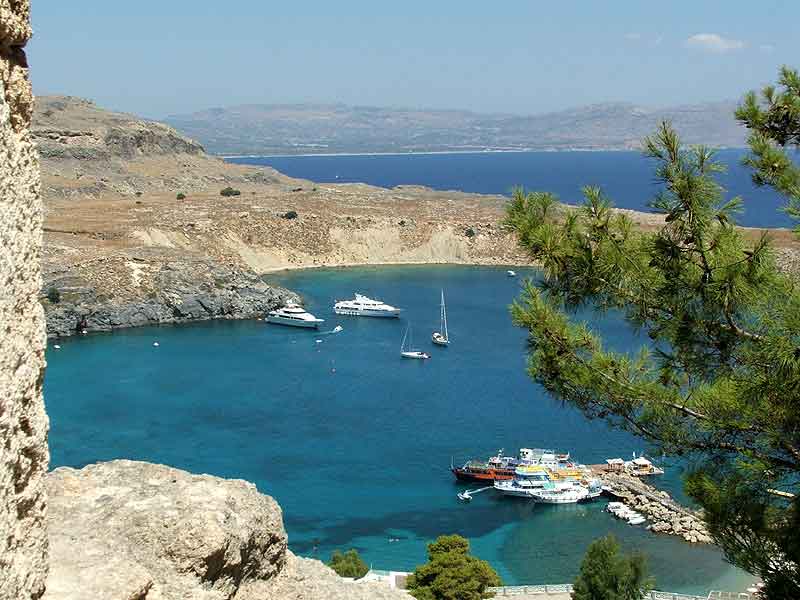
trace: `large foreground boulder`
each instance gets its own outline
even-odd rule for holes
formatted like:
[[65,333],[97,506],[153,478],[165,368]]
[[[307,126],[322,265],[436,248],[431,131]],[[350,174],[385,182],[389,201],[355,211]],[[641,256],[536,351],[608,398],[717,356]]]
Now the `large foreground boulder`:
[[346,581],[317,561],[295,557],[289,551],[280,508],[272,498],[259,493],[253,484],[240,480],[228,480],[206,475],[195,475],[169,467],[134,461],[121,460],[87,466],[81,470],[58,468],[49,475],[47,485],[50,507],[48,521],[51,555],[45,600],[139,599],[156,600],[190,599],[205,600],[270,600],[278,598],[312,600],[408,598],[407,594],[376,584],[363,584]]

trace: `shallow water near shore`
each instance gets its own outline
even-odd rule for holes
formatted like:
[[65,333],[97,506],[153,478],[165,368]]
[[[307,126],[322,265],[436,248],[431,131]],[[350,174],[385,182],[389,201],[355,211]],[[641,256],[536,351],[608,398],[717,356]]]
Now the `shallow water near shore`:
[[[191,471],[250,480],[281,504],[292,550],[327,560],[333,549],[355,547],[374,568],[408,570],[425,560],[425,544],[441,533],[459,533],[470,538],[475,554],[491,562],[507,584],[563,583],[573,579],[588,543],[611,531],[628,548],[646,552],[659,588],[684,593],[742,589],[752,578],[729,566],[714,547],[696,546],[621,523],[602,511],[605,502],[567,506],[543,506],[482,492],[469,504],[459,504],[449,465],[473,457],[486,457],[502,446],[510,453],[523,446],[569,450],[578,461],[593,463],[643,450],[641,441],[586,418],[547,396],[525,373],[525,332],[512,326],[507,308],[518,293],[522,278],[507,278],[504,268],[423,266],[311,270],[269,275],[266,280],[301,292],[310,310],[326,320],[323,331],[341,323],[343,332],[329,336],[255,321],[202,323],[184,326],[142,328],[61,341],[61,350],[49,350],[45,395],[51,422],[52,466],[80,466],[100,460],[127,458],[163,463]],[[356,290],[405,308],[400,320],[337,317],[332,311],[333,300],[351,296]],[[616,349],[636,349],[646,340],[633,334],[616,316],[585,313]],[[451,347],[433,347],[429,334],[438,327],[440,288],[446,292]],[[406,322],[411,322],[416,347],[434,355],[430,361],[403,361],[398,354]],[[673,492],[680,488],[678,468],[669,466],[659,485]],[[535,276],[534,270],[516,269],[520,275]]]

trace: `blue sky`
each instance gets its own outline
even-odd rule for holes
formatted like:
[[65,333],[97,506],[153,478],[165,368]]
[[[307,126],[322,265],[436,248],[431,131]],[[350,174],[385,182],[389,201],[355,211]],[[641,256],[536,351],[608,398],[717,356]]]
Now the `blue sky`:
[[500,2],[434,0],[372,1],[159,0],[120,1],[116,0],[32,0],[35,37],[28,49],[35,92],[88,96],[104,106],[151,117],[244,103],[341,102],[350,104],[431,108],[458,108],[486,112],[535,113],[592,103],[623,100],[652,106],[739,98],[744,91],[773,81],[781,63],[800,67],[800,1],[676,0],[658,3],[642,0],[579,1],[507,0]]

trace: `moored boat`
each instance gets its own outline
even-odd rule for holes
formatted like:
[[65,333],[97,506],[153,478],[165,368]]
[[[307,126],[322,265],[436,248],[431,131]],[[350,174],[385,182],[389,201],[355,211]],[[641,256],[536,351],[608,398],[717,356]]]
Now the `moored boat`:
[[324,323],[324,319],[320,319],[308,312],[302,307],[293,303],[288,303],[286,306],[269,312],[265,320],[270,323],[305,328],[318,328],[321,323]]
[[410,337],[410,324],[408,324],[401,345],[401,357],[409,359],[415,359],[422,360],[429,359],[430,355],[422,351],[410,349],[414,342],[409,339],[409,349],[406,348],[406,339]]
[[356,293],[354,299],[350,300],[338,300],[334,305],[334,312],[340,315],[393,318],[399,317],[400,309],[385,303],[382,301],[369,298],[361,294]]
[[550,481],[550,479],[546,468],[539,465],[523,465],[515,468],[515,476],[510,480],[502,480],[494,482],[494,489],[504,495],[522,497],[532,498],[534,491],[543,489]]
[[512,456],[504,456],[501,448],[496,456],[490,457],[487,461],[470,460],[460,467],[451,466],[451,471],[459,481],[489,482],[514,479],[515,470],[519,463],[518,459]]
[[449,345],[449,339],[447,327],[447,320],[445,303],[443,289],[441,293],[440,316],[440,330],[432,333],[432,342],[437,345],[445,347]]
[[576,481],[569,481],[567,482],[550,482],[541,488],[532,490],[530,495],[536,503],[555,504],[567,504],[580,502],[589,498],[589,492],[587,488]]

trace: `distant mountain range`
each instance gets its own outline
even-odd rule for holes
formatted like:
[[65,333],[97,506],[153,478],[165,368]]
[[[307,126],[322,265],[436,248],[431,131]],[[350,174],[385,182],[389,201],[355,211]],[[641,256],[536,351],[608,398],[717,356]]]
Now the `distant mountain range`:
[[369,152],[414,152],[503,150],[635,149],[641,147],[641,139],[652,132],[661,120],[670,120],[688,144],[701,143],[719,147],[745,146],[746,130],[734,120],[735,101],[662,108],[649,108],[627,103],[604,103],[538,115],[483,114],[454,110],[422,110],[351,106],[339,104],[249,105],[210,109],[190,114],[169,116],[165,121],[178,130],[203,144],[213,154],[279,154]]

